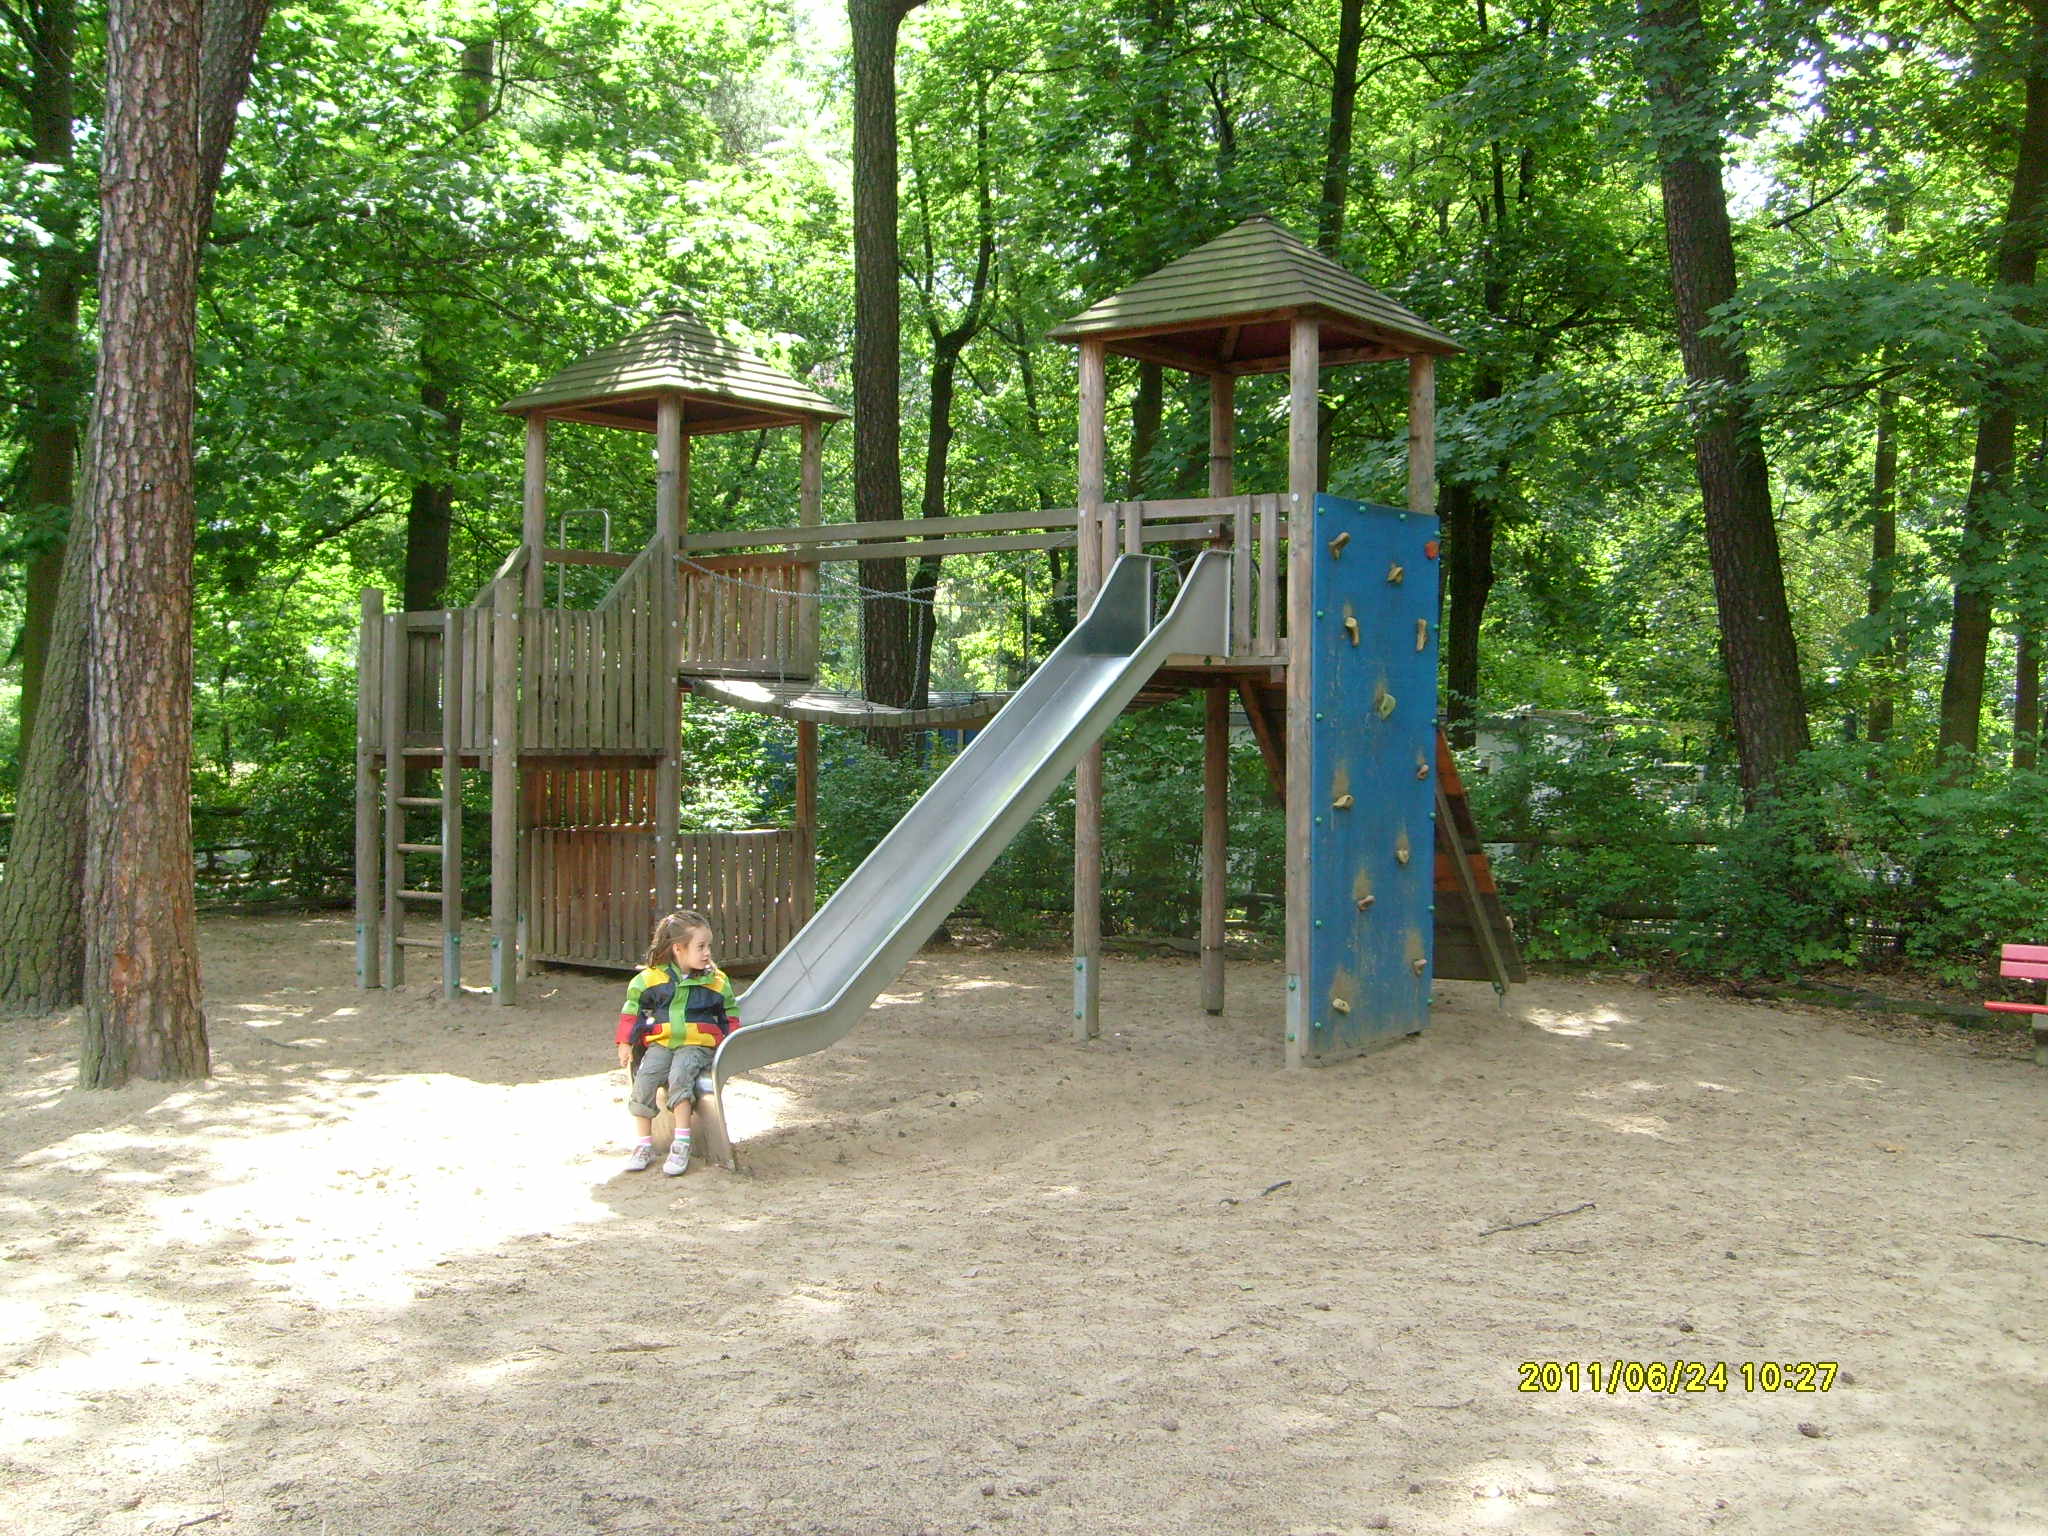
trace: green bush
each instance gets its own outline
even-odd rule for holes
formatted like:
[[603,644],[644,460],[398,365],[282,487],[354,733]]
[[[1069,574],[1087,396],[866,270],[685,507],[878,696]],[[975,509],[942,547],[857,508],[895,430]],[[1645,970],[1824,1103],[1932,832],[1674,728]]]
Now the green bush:
[[1538,740],[1533,727],[1524,727],[1500,768],[1466,776],[1467,789],[1481,838],[1528,838],[1495,863],[1495,874],[1524,955],[1531,960],[1585,961],[1613,955],[1620,912],[1673,913],[1702,856],[1699,846],[1671,840],[1711,826],[1724,795],[1715,787],[1701,785],[1695,770],[1664,761],[1654,735],[1621,733],[1561,745]]

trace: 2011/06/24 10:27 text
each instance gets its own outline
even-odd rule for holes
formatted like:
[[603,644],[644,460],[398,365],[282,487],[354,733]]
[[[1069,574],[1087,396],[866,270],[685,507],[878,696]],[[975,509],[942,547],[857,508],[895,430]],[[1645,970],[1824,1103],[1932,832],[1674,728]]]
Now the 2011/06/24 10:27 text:
[[1827,1392],[1832,1388],[1840,1366],[1835,1361],[1645,1361],[1616,1359],[1580,1361],[1522,1361],[1518,1367],[1518,1392],[1665,1393],[1746,1391],[1751,1392]]

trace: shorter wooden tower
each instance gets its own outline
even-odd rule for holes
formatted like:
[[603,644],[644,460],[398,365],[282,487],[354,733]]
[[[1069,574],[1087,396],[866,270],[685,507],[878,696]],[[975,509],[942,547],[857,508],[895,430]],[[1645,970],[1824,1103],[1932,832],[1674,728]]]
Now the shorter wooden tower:
[[[365,592],[360,646],[356,816],[357,972],[364,987],[402,983],[408,948],[438,950],[445,994],[461,990],[462,778],[468,768],[491,774],[491,989],[500,1003],[512,1002],[527,959],[614,964],[643,944],[656,916],[676,905],[678,870],[680,664],[705,678],[806,675],[815,664],[815,621],[800,583],[778,591],[732,581],[678,581],[678,555],[688,534],[690,441],[714,433],[793,427],[801,436],[800,521],[809,526],[821,518],[823,429],[846,414],[789,375],[679,310],[576,362],[502,408],[526,421],[522,541],[468,608],[386,614],[379,591]],[[655,438],[654,535],[636,555],[548,545],[548,433],[556,421],[649,433]],[[778,947],[809,916],[813,835],[800,798],[795,836],[755,849],[746,888],[753,931]],[[547,607],[544,574],[549,563],[603,566],[619,574],[594,609]],[[408,912],[426,904],[437,920],[432,936],[408,932]],[[736,868],[741,834],[722,835],[720,869]],[[798,778],[815,780],[814,734]]]

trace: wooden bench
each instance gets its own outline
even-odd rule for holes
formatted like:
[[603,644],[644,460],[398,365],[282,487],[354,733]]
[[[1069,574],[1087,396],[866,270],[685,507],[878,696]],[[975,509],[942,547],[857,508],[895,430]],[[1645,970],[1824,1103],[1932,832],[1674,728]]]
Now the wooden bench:
[[[2008,944],[2001,949],[2000,976],[2036,980],[2048,980],[2048,945]],[[1990,1011],[2033,1015],[2034,1058],[2037,1064],[2048,1067],[2048,1004],[1988,1001],[1983,1005]]]

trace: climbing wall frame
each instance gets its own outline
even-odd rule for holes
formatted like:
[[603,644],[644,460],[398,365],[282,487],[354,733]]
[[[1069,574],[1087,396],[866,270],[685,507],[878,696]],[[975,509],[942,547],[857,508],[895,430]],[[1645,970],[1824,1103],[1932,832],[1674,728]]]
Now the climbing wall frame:
[[1434,906],[1437,703],[1438,522],[1434,516],[1319,495],[1313,505],[1309,611],[1313,630],[1291,664],[1307,666],[1311,773],[1308,959],[1300,984],[1298,1060],[1310,1063],[1337,1060],[1422,1029],[1428,1023]]

